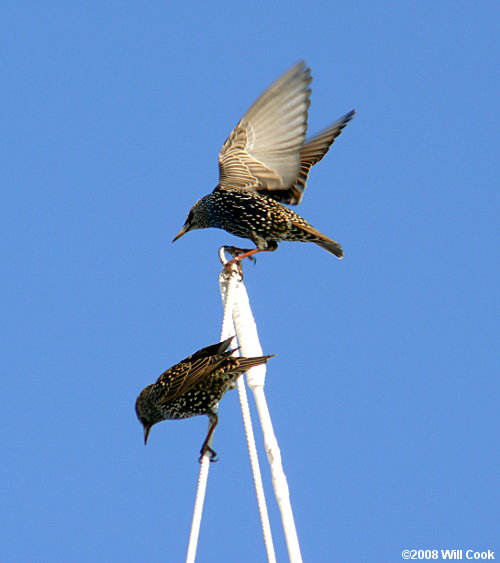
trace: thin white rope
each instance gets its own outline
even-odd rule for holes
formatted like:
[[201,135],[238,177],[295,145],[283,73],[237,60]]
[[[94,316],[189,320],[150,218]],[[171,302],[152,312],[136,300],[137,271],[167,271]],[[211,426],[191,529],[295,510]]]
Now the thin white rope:
[[[247,382],[253,392],[263,433],[265,447],[270,468],[275,496],[280,510],[290,563],[302,563],[300,547],[291,505],[288,484],[283,468],[280,450],[274,431],[264,391],[266,370],[264,365],[254,367],[247,375]],[[251,309],[246,289],[242,281],[236,287],[235,306],[233,312],[233,320],[242,355],[247,356],[262,355],[262,350],[258,336],[256,324]]]
[[199,477],[193,513],[192,523],[186,559],[186,563],[194,563],[196,555],[199,534],[202,514],[206,490],[210,462],[208,456],[204,455],[201,460]]
[[[194,563],[196,555],[203,509],[206,492],[210,462],[210,454],[208,450],[202,457],[195,500],[190,534],[186,559],[186,563]],[[232,319],[232,313],[235,293],[233,289],[237,279],[232,275],[227,281],[225,288],[225,294],[223,294],[223,306],[224,310],[220,341],[225,340],[235,333]],[[212,446],[212,437],[207,445]],[[211,426],[209,421],[208,427]]]
[[[275,496],[280,510],[290,563],[302,563],[300,548],[290,500],[289,488],[282,464],[281,454],[274,431],[264,391],[266,368],[264,364],[250,369],[247,374],[247,381],[253,392],[263,433],[267,456],[270,466]],[[236,332],[241,354],[248,357],[262,355],[262,350],[258,336],[256,324],[251,310],[247,292],[235,265],[229,273],[224,267],[219,277],[219,283],[224,310],[224,314],[221,333],[221,342]],[[241,376],[237,384],[257,499],[267,556],[269,563],[276,563],[276,559],[262,479],[256,448],[246,389]],[[202,458],[194,509],[186,563],[194,563],[195,559],[210,463],[208,452]],[[222,248],[219,254],[222,264],[227,263]]]
[[[276,563],[276,558],[272,536],[268,512],[256,446],[248,399],[243,377],[237,379],[237,386],[245,432],[248,448],[257,501],[267,558],[269,563]],[[224,315],[223,330],[226,322],[226,315],[230,316],[232,333],[234,333],[233,316],[236,303],[235,299],[237,294],[237,290],[241,280],[237,269],[234,265],[229,273],[224,267],[219,276],[219,283],[222,299],[224,306]],[[224,265],[226,261],[223,250],[221,249],[220,254],[221,261]],[[262,366],[257,366],[248,370],[247,375],[257,368]]]
[[[247,441],[258,506],[266,551],[269,563],[276,563],[276,559],[265,497],[253,430],[245,385],[241,376],[237,381],[237,386]],[[197,549],[199,534],[210,465],[209,453],[207,451],[202,457],[193,514],[186,563],[194,563]],[[219,283],[224,310],[221,334],[221,342],[234,334],[234,326],[232,318],[234,307],[234,301],[239,275],[236,268],[229,273],[223,270],[219,277]],[[221,252],[221,260],[225,260],[223,252]]]

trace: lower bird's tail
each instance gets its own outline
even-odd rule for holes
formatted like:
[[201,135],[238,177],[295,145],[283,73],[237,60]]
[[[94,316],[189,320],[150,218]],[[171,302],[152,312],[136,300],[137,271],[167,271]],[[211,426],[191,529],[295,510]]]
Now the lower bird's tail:
[[237,359],[237,368],[239,372],[244,372],[249,369],[255,366],[267,363],[270,358],[274,357],[274,355],[266,355],[268,356],[253,357],[249,358],[243,357],[231,357],[232,360]]

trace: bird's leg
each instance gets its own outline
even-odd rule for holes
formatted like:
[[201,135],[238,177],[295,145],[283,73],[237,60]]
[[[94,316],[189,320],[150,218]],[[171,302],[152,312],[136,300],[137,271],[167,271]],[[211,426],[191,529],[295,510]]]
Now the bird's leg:
[[252,256],[255,254],[262,251],[268,249],[260,249],[257,248],[249,250],[247,248],[243,253],[236,255],[233,259],[228,262],[227,262],[226,266],[230,266],[244,259],[245,258],[251,258],[249,259],[254,260],[256,259]]
[[[243,272],[242,263],[238,258],[238,262],[235,258],[250,251],[250,249],[244,249],[233,246],[228,246],[226,245],[222,247],[224,251],[232,255],[234,259],[224,263],[224,268],[227,274],[231,274],[232,265],[236,265],[239,275],[243,281]],[[255,263],[257,261],[251,255],[249,259]]]
[[217,454],[209,445],[212,435],[218,423],[218,415],[214,412],[206,413],[210,420],[210,426],[207,435],[200,451],[200,457],[198,461],[201,463],[203,457],[207,451],[210,455],[210,461],[214,462],[218,461]]
[[[252,249],[245,249],[233,246],[224,245],[224,251],[229,253],[234,258],[246,253],[251,252]],[[250,260],[255,261],[254,257],[250,256]]]
[[243,253],[239,253],[231,260],[225,266],[230,268],[232,264],[235,264],[245,258],[249,258],[255,260],[253,255],[260,252],[269,251],[273,251],[277,249],[278,245],[275,241],[267,241],[267,247],[263,248],[257,248],[249,250],[245,249],[237,249],[239,250],[243,250]]

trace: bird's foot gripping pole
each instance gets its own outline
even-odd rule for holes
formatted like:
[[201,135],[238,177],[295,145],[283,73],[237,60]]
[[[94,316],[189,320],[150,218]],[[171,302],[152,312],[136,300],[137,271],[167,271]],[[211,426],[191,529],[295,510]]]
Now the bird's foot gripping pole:
[[201,463],[206,453],[208,454],[210,462],[217,462],[218,460],[217,453],[213,450],[211,446],[213,433],[218,423],[218,418],[217,413],[211,413],[210,418],[209,430],[201,448],[200,453],[199,463]]
[[209,457],[209,461],[211,462],[215,462],[219,461],[219,459],[216,452],[209,446],[204,444],[200,451],[200,456],[198,460],[199,463],[201,463],[205,454],[207,453]]
[[[226,274],[230,275],[233,266],[236,266],[240,278],[243,279],[242,259],[246,258],[255,263],[257,259],[252,255],[260,251],[257,249],[245,249],[233,246],[225,245],[219,249],[219,257],[225,269]],[[227,261],[225,255],[226,252],[232,256],[231,260]]]
[[[267,248],[244,249],[233,246],[224,246],[219,249],[219,256],[221,261],[225,268],[227,273],[229,273],[233,265],[237,265],[240,276],[242,276],[242,270],[241,261],[246,258],[255,263],[256,259],[254,255],[260,252],[271,252],[277,249],[277,245],[274,241],[270,241]],[[224,253],[227,252],[233,257],[230,261],[226,261]]]

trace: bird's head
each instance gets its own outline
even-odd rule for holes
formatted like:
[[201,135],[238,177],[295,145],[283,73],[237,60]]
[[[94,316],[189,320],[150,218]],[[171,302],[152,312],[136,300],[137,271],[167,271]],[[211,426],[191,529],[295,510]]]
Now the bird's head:
[[146,446],[149,434],[149,433],[152,427],[152,424],[148,424],[147,422],[143,421],[141,421],[143,425],[144,435],[144,443]]
[[173,239],[172,242],[174,242],[191,230],[195,228],[195,218],[194,214],[193,209],[191,209],[185,222],[181,229]]
[[177,234],[171,242],[174,242],[191,230],[207,228],[216,225],[212,225],[211,212],[211,204],[210,200],[211,194],[202,198],[195,203],[191,209],[182,228]]
[[141,392],[137,398],[135,406],[137,416],[144,429],[144,443],[146,446],[150,430],[153,425],[160,421],[162,419],[158,415],[151,399],[151,386],[148,386]]

